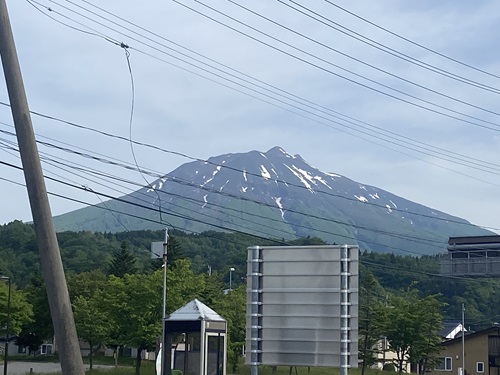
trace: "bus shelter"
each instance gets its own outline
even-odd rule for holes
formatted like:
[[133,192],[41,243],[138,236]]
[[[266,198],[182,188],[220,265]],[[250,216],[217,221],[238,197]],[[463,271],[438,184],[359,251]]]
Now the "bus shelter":
[[166,369],[166,375],[226,375],[227,341],[227,321],[213,310],[198,300],[194,299],[171,314],[165,321],[165,343],[161,346],[172,349],[167,351],[165,359],[167,364]]

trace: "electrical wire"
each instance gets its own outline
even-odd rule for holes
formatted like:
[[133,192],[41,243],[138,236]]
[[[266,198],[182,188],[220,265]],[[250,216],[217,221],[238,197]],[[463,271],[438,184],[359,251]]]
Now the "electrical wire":
[[[183,157],[190,160],[206,163],[240,173],[244,173],[242,169],[235,168],[224,164],[218,164],[211,161],[191,156],[187,154],[174,151],[141,142],[133,141],[136,145],[150,148],[154,150],[169,154]],[[90,131],[108,137],[128,142],[127,138],[85,126],[34,111],[30,111],[34,115],[54,121],[60,122],[82,130]],[[446,218],[442,218],[431,215],[427,215],[415,212],[403,210],[396,208],[392,208],[393,211],[399,211],[403,213],[440,221],[446,221],[458,224],[473,226],[475,225],[469,223]],[[386,206],[370,202],[361,202],[357,199],[325,191],[319,190],[318,193],[337,198],[343,199],[360,204],[365,204],[386,210]],[[277,183],[282,183],[294,187],[306,190],[305,186],[296,184],[290,181],[279,179],[272,179]],[[245,173],[254,177],[263,178],[262,175],[245,171]],[[166,175],[157,173],[150,177],[161,178]],[[497,228],[482,226],[485,228],[496,230],[500,230]],[[119,160],[115,158],[115,165],[119,165]],[[15,135],[11,132],[1,131],[7,134]],[[134,168],[127,167],[123,164],[122,167],[134,170]],[[0,102],[1,105],[9,106],[6,103]],[[112,160],[109,160],[108,163],[113,165]],[[47,141],[46,145],[50,147],[50,143]],[[147,171],[141,170],[142,173],[148,173]],[[65,144],[71,147],[73,145]],[[102,154],[99,155],[106,157]]]
[[435,54],[443,58],[476,71],[490,76],[496,78],[500,79],[500,76],[487,71],[483,70],[472,65],[459,60],[439,52],[436,50],[428,47],[412,40],[388,29],[373,22],[333,2],[329,0],[324,0],[325,2],[338,9],[371,25],[392,35],[398,38],[421,48],[427,51]]
[[[334,72],[331,70],[297,56],[243,32],[228,25],[175,0],[172,0],[176,3],[226,27],[260,43],[278,51],[286,55],[337,77],[397,100],[406,103],[442,116],[483,128],[500,132],[500,129],[451,115],[425,106],[388,93],[344,76]],[[448,108],[435,103],[406,93],[400,90],[394,89],[377,81],[368,78],[348,70],[350,73],[360,77],[378,85],[388,88],[402,94],[444,110],[488,124],[500,127],[500,124],[495,123]],[[250,28],[273,39],[305,54],[313,57],[325,63],[336,67],[343,70],[347,69],[338,66],[327,60],[321,58],[274,37],[233,18],[224,13],[204,4],[197,0],[195,1],[213,10],[218,13]],[[120,32],[72,9],[59,4],[54,0],[50,0],[54,3],[78,15],[98,24],[115,32]],[[131,39],[145,45],[158,51],[158,49],[127,35]],[[168,55],[163,51],[159,51]],[[177,59],[177,57],[171,56]]]
[[[309,214],[305,214],[302,212],[288,209],[289,212],[329,222],[334,222],[340,225],[348,226],[369,231],[373,231],[380,235],[385,235],[408,240],[431,246],[442,245],[442,241],[433,241],[425,238],[405,235],[387,231],[353,224],[336,220],[324,218],[317,215]],[[225,195],[238,199],[275,209],[273,205],[263,202],[241,197],[226,193]],[[180,180],[176,177],[173,181],[193,187],[197,187],[198,185]],[[337,236],[357,240],[356,237],[342,235],[337,233],[325,232]],[[215,189],[207,189],[209,192],[222,194],[223,193]],[[376,245],[388,247],[387,245],[379,243],[372,243]],[[81,153],[76,153],[79,155],[85,155]],[[119,198],[110,197],[116,200]],[[437,245],[432,245],[432,242],[433,242]],[[412,252],[418,255],[418,252]],[[369,241],[365,241],[363,242],[370,243]],[[119,165],[118,163],[114,163],[115,165]],[[39,141],[39,143],[44,144],[44,143]],[[179,206],[184,209],[187,208]],[[129,203],[126,199],[125,202]],[[399,248],[393,248],[399,250]],[[441,248],[441,246],[436,247]]]
[[[419,60],[380,43],[372,39],[354,31],[304,6],[293,0],[288,0],[288,1],[318,17],[326,21],[326,22],[320,20],[301,10],[289,5],[282,0],[276,0],[280,3],[314,20],[361,42],[388,54],[435,73],[460,82],[481,89],[497,94],[500,94],[500,89],[481,83],[460,76]],[[347,30],[348,32],[341,30],[342,29]],[[340,27],[341,29],[334,26],[333,25]]]
[[[348,132],[346,133],[357,137],[361,139],[366,140],[372,143],[379,145],[381,145],[377,143],[366,139],[367,138],[357,136],[357,135]],[[414,156],[406,153],[402,153],[401,151],[392,149],[393,148],[388,148],[392,150],[414,158]],[[394,143],[382,138],[375,136],[377,138],[390,143]],[[397,134],[392,132],[387,132],[394,134],[399,137],[406,138],[408,137],[401,136]],[[432,163],[430,163],[437,166],[441,168],[445,168],[444,167],[438,164]],[[339,124],[338,122],[332,121],[335,123],[345,127],[347,125],[343,124]],[[425,159],[421,159],[417,158],[415,159],[419,160],[429,163]],[[455,171],[451,169],[447,169],[455,173],[457,173],[462,174],[460,173]],[[254,96],[250,95],[250,96],[260,100],[262,101],[263,100]],[[264,100],[264,102],[269,103],[267,104],[276,105],[274,104]],[[424,144],[421,142],[417,142],[419,141],[412,140],[412,141],[417,143]],[[289,110],[280,106],[276,106],[278,107],[285,110]],[[303,117],[304,117],[311,120],[312,119],[306,116],[302,116]],[[412,148],[411,150],[419,152],[419,151]],[[145,53],[151,57],[155,57],[147,53]],[[211,80],[212,81],[216,83],[220,84],[219,82]],[[293,111],[289,111],[295,114],[297,114],[297,113]],[[489,183],[488,181],[481,180],[484,182]],[[247,95],[249,94],[244,92],[243,92],[241,92]],[[325,125],[324,123],[320,122],[318,123]],[[377,127],[374,128],[381,129],[383,128]],[[417,145],[416,147],[417,147],[421,148],[422,147]],[[444,160],[451,161],[448,159],[442,159]],[[166,62],[167,61],[159,59],[162,61]],[[351,122],[349,121],[344,119],[342,120],[346,121]],[[369,136],[373,136],[374,135],[368,134]],[[424,152],[424,154],[430,155],[429,154]],[[298,108],[302,111],[304,109]],[[240,92],[242,91],[239,90],[235,90]],[[367,124],[370,126],[375,127],[369,124]],[[174,65],[175,66],[180,68],[181,67]],[[190,71],[188,72],[192,73],[194,72]],[[228,86],[221,84],[224,86],[228,87]],[[331,121],[333,120],[329,119],[327,120]],[[432,150],[432,152],[437,152],[433,150]],[[438,152],[439,155],[442,152]],[[431,155],[429,156],[434,156],[435,158],[435,155]],[[202,76],[200,77],[207,78],[203,76]],[[230,87],[228,88],[235,89],[231,87]],[[468,176],[464,174],[463,173],[462,175]],[[335,127],[338,131],[339,129]],[[297,115],[301,116],[301,115],[300,114]],[[367,133],[361,132],[365,134]],[[463,165],[465,164],[459,163]],[[181,68],[181,69],[186,70],[182,68]],[[263,93],[258,92],[261,94]],[[223,78],[225,77],[220,77]],[[289,103],[284,103],[287,104]],[[339,130],[342,131],[344,130]],[[355,130],[358,131],[360,130]]]
[[[229,2],[250,13],[256,16],[282,28],[311,42],[359,63],[397,79],[419,88],[440,96],[465,105],[500,117],[500,113],[479,106],[443,93],[426,86],[397,75],[360,59],[354,57],[317,40],[282,24],[251,9],[238,3],[233,0],[228,0]],[[481,121],[481,119],[475,117],[471,117]],[[445,108],[444,106],[439,108]]]
[[[344,76],[322,66],[295,55],[261,40],[233,27],[206,14],[184,4],[177,0],[171,0],[175,3],[225,27],[275,50],[292,58],[330,74],[336,77],[391,98],[431,112],[449,118],[476,126],[494,131],[500,131],[499,129],[461,118],[439,111],[397,96]],[[261,31],[214,8],[202,3],[197,0],[193,0],[217,13],[222,15],[255,31],[307,55],[314,57],[327,64],[340,68],[329,61],[316,56],[290,44]],[[468,117],[472,116],[444,107],[429,101],[424,100],[403,92],[394,88],[395,91],[451,112],[459,114]],[[362,77],[368,81],[387,88],[392,89],[388,86],[376,81],[352,72],[353,75]],[[498,127],[499,124],[473,117],[477,120],[494,125]]]
[[[312,105],[308,108],[324,110],[343,117],[336,117],[350,123],[349,119],[375,128],[379,130],[386,130],[380,127],[362,121],[333,110],[327,107],[320,105],[275,86],[222,63],[207,56],[199,53],[193,50],[151,31],[135,23],[129,21],[112,13],[101,7],[97,6],[86,0],[80,0],[85,3],[105,13],[160,39],[165,41],[216,64],[252,80],[264,85],[259,87],[274,94],[277,94],[293,101],[298,104],[302,104],[306,103]],[[123,28],[128,31],[134,33],[134,31],[97,13],[80,6],[72,1],[67,0],[72,4],[106,21]],[[144,35],[136,33],[138,35],[165,48],[167,48],[186,57],[193,58],[190,56],[156,41],[151,38]],[[233,74],[228,73],[211,65],[206,65],[221,72],[223,72],[248,84],[255,84],[250,81]],[[388,133],[399,136],[410,141],[429,146],[423,142],[396,134],[397,133],[389,132]],[[448,153],[464,157],[464,155],[440,148],[434,147],[439,150]],[[264,87],[269,87],[280,92],[280,94]],[[481,161],[468,156],[467,158],[477,161]],[[201,63],[197,58],[192,60]],[[486,163],[493,165],[492,163]]]

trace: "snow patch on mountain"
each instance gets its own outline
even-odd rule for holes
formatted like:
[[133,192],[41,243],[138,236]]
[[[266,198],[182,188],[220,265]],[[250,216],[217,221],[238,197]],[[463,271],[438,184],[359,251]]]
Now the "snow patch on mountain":
[[341,177],[340,175],[328,172],[324,172],[325,175],[332,177],[336,177],[340,178]]
[[365,203],[368,202],[368,199],[363,196],[359,196],[355,195],[353,196],[360,201]]
[[[201,186],[202,187],[203,187],[215,178],[216,174],[221,170],[221,166],[217,166],[215,170],[213,171],[212,176],[212,177],[205,181]],[[205,176],[204,177],[205,179]]]
[[204,201],[204,205],[203,203],[202,208],[204,208],[208,202],[207,199],[207,195],[208,194],[204,195],[203,199]]
[[246,183],[247,181],[247,175],[246,170],[243,170],[243,176]]
[[324,179],[320,176],[314,176],[314,179],[318,181],[327,187],[331,190],[332,190],[332,189]]
[[284,215],[285,211],[283,208],[283,206],[281,202],[282,197],[277,197],[279,198],[275,198],[275,201],[281,212],[281,216],[283,220],[284,219]]
[[297,172],[293,169],[288,166],[289,165],[284,164],[286,168],[288,168],[300,181],[304,184],[306,188],[312,192],[313,192],[311,186],[307,181],[301,174]]
[[221,192],[224,188],[229,182],[229,181],[228,179],[224,185],[220,187],[219,192]]
[[260,165],[261,176],[266,179],[270,179],[271,177],[270,173],[268,171],[265,167],[264,165]]
[[246,193],[248,188],[249,187],[241,187],[240,191],[244,193]]

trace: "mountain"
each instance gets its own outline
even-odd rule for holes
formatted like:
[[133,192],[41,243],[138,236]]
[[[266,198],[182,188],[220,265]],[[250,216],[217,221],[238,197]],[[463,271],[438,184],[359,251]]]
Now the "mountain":
[[445,250],[448,236],[473,235],[483,235],[491,233],[464,220],[413,202],[381,189],[354,181],[338,174],[322,172],[309,164],[299,155],[291,155],[279,147],[274,147],[265,153],[254,151],[216,156],[206,161],[195,161],[184,164],[148,186],[125,196],[94,206],[83,208],[54,218],[57,230],[116,232],[125,230],[160,229],[167,225],[187,231],[198,232],[209,230],[239,231],[267,238],[288,239],[311,236],[319,237],[331,244],[358,243],[363,249],[381,252],[420,254],[434,254]]

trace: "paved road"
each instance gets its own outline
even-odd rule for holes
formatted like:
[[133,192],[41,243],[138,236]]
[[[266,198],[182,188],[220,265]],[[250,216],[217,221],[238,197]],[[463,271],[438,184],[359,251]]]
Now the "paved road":
[[[29,374],[32,368],[34,373],[54,373],[61,372],[61,368],[59,363],[50,363],[28,362],[21,362],[16,361],[8,363],[8,371],[9,375]],[[110,366],[94,365],[94,368],[113,368]],[[4,370],[3,369],[3,362],[0,362],[0,369]],[[87,369],[89,365],[85,365]]]

